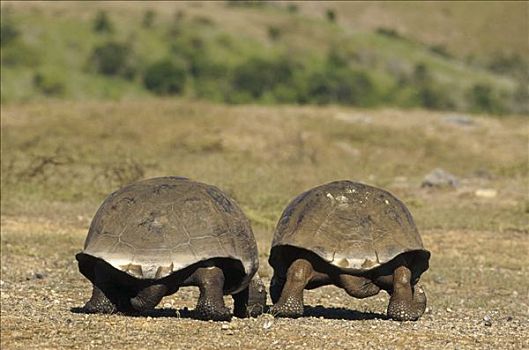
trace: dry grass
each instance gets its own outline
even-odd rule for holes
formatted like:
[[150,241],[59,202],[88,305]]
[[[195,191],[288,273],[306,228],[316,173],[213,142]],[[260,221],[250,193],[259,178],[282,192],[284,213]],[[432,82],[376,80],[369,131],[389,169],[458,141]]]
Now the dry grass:
[[[527,230],[527,138],[525,118],[507,117],[500,119],[475,117],[471,126],[452,125],[444,120],[448,114],[413,111],[383,110],[371,111],[330,107],[270,107],[247,106],[231,107],[194,102],[163,100],[147,100],[142,102],[76,103],[52,103],[7,106],[2,109],[2,159],[3,213],[51,215],[64,203],[68,203],[63,217],[91,216],[98,204],[111,191],[124,184],[141,178],[172,174],[185,176],[218,185],[236,198],[256,224],[268,229],[274,225],[282,209],[294,195],[315,185],[337,179],[353,179],[384,187],[394,192],[408,204],[422,228],[516,229]],[[438,166],[460,177],[462,186],[456,190],[428,190],[419,188],[423,177]],[[498,191],[498,196],[492,199],[476,197],[475,190],[489,187]]]

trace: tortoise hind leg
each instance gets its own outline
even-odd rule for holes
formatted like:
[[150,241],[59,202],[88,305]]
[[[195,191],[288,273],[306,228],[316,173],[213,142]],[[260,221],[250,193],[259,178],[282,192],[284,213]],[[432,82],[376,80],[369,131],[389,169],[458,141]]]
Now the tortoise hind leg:
[[89,301],[83,306],[83,311],[87,313],[95,313],[112,314],[118,312],[118,308],[105,294],[98,286],[94,284],[93,287],[92,295]]
[[153,284],[155,285],[150,285],[140,290],[137,295],[130,300],[131,305],[134,309],[139,312],[143,312],[151,310],[155,308],[161,300],[166,294],[168,289],[165,284]]
[[280,277],[278,276],[280,275],[275,272],[271,280],[269,290],[271,299],[273,304],[277,303],[278,302],[283,290],[286,281],[284,277]]
[[282,317],[291,317],[293,318],[302,316],[304,311],[303,298],[303,291],[311,279],[314,273],[314,271],[311,263],[304,259],[297,259],[288,267],[286,282],[282,290],[281,295],[278,301],[269,311],[275,316]]
[[387,313],[390,318],[400,321],[411,321],[416,320],[423,314],[426,307],[426,295],[420,286],[414,289],[411,285],[411,271],[405,266],[398,266],[393,273],[393,289],[391,293],[390,301],[388,306]]
[[200,295],[194,313],[196,318],[204,320],[227,321],[231,319],[231,314],[229,309],[225,306],[223,298],[223,290],[225,278],[222,270],[217,267],[210,267],[206,268],[198,268],[184,283],[187,285],[195,285],[199,287]]
[[97,262],[94,266],[94,276],[92,296],[82,309],[88,313],[101,313],[110,314],[119,312],[128,311],[129,307],[126,295],[122,292],[124,292],[112,277],[110,272],[105,264],[101,262]]
[[240,292],[233,295],[234,303],[234,315],[239,318],[252,317],[256,317],[263,313],[266,305],[266,293],[264,285],[257,273],[252,279],[247,288]]

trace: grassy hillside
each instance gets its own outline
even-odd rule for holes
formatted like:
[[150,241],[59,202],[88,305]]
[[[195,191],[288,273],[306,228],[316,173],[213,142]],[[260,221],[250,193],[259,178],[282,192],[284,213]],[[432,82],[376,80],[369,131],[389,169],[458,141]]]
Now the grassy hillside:
[[[153,2],[127,4],[119,2],[38,3],[2,2],[2,102],[24,101],[47,98],[84,99],[124,99],[141,97],[161,92],[231,103],[332,103],[372,106],[384,105],[497,113],[526,113],[527,88],[525,72],[524,45],[518,45],[525,23],[518,10],[525,3],[505,4],[505,14],[497,18],[497,5],[434,5],[410,3],[337,3]],[[170,82],[174,88],[169,91],[146,88],[145,80],[151,66],[161,60],[168,61],[183,72],[185,79]],[[109,56],[97,56],[97,49],[110,43],[123,47],[123,60],[116,62],[116,72],[104,72],[100,62],[110,62]],[[442,13],[444,20],[432,20],[433,26],[423,25],[430,13]],[[95,30],[97,17],[105,15],[109,29]],[[494,18],[494,27],[478,25],[478,19]],[[460,35],[471,40],[472,45],[462,45]],[[487,34],[492,31],[511,34],[494,36]],[[329,20],[328,9],[334,12],[334,21]],[[4,41],[9,30],[17,34]],[[162,77],[173,76],[164,71]]]

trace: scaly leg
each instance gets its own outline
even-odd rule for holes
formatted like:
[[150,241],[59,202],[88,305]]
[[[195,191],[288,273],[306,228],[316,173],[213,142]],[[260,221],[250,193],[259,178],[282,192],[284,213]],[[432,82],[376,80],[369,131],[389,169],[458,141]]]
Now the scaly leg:
[[200,295],[194,312],[196,317],[203,320],[226,321],[231,320],[231,314],[229,309],[225,307],[223,296],[223,290],[225,278],[222,270],[217,267],[209,267],[207,268],[199,268],[190,276],[186,282],[199,287]]
[[288,267],[286,282],[282,290],[281,295],[278,301],[269,311],[275,316],[282,317],[291,317],[293,318],[302,316],[304,311],[303,298],[303,291],[313,276],[314,271],[311,263],[304,259],[297,259]]

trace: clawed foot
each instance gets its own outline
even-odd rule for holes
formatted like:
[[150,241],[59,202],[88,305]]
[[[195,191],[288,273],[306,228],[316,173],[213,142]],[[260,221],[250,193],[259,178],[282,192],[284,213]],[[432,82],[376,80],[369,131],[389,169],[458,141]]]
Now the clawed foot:
[[212,302],[208,300],[203,300],[205,301],[200,301],[194,311],[194,318],[201,320],[226,321],[230,321],[232,316],[229,309],[223,305],[216,305],[212,303]]
[[413,294],[413,298],[411,302],[404,300],[390,300],[390,303],[388,307],[387,314],[391,319],[398,321],[415,321],[419,319],[425,311],[426,307],[426,295],[424,291],[421,286],[417,285],[414,289]]
[[298,318],[302,316],[304,311],[304,307],[302,302],[297,298],[290,296],[283,302],[279,301],[279,302],[270,308],[269,313],[276,317]]

